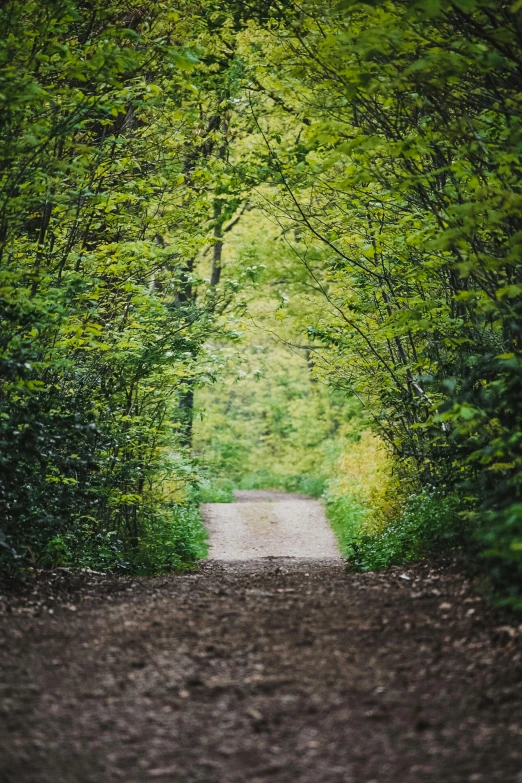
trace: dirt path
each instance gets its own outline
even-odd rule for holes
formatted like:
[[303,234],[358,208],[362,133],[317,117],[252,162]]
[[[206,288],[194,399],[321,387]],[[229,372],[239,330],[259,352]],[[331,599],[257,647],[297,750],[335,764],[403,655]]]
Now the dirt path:
[[340,559],[267,558],[229,563],[214,561],[203,564],[199,573],[151,579],[125,579],[93,574],[39,573],[29,594],[5,602],[0,629],[0,779],[1,783],[103,783],[107,781],[185,783],[522,783],[521,634],[498,623],[460,574],[450,568],[435,570],[425,565],[378,574],[347,574]]
[[202,509],[210,536],[210,559],[234,561],[266,557],[340,558],[334,535],[326,520],[320,503],[304,496],[257,490],[253,491],[236,491],[236,504],[205,504]]

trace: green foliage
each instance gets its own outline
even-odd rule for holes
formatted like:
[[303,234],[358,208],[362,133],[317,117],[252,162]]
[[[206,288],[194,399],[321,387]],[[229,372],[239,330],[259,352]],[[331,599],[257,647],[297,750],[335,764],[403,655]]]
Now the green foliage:
[[45,549],[38,562],[44,567],[59,566],[77,568],[88,568],[105,572],[112,571],[152,575],[180,569],[191,565],[199,558],[205,557],[207,552],[206,540],[207,536],[197,506],[189,504],[184,506],[171,504],[163,509],[163,514],[142,528],[136,547],[130,552],[124,540],[118,539],[115,531],[95,534],[88,523],[47,540]]
[[[285,344],[270,337],[264,330],[272,325],[270,310],[270,286],[265,287],[266,301],[261,303],[261,284],[256,283],[256,305],[267,309],[259,329],[244,329],[241,356],[237,357],[236,348],[224,346],[221,351],[224,368],[220,382],[198,389],[196,401],[201,417],[194,423],[194,447],[202,463],[208,466],[218,480],[243,489],[276,489],[319,497],[323,492],[330,465],[337,455],[340,432],[347,422],[358,416],[358,405],[315,382],[306,359],[306,349],[290,350]],[[211,484],[211,491],[215,491],[219,486],[215,479]]]
[[200,516],[197,506],[192,505],[182,506],[177,505],[167,509],[164,516],[146,528],[140,538],[138,547],[132,558],[131,567],[133,572],[151,575],[176,570],[194,564],[196,560],[207,556],[207,535]]
[[520,611],[522,607],[522,504],[511,504],[502,512],[492,512],[482,524],[476,536],[483,549],[482,556],[488,568],[488,572],[497,597],[497,603],[502,606]]
[[271,186],[263,189],[259,203],[280,228],[286,244],[295,254],[293,286],[306,304],[301,322],[316,346],[315,363],[319,378],[361,401],[377,432],[389,443],[407,485],[417,484],[417,493],[430,483],[444,494],[462,496],[486,547],[492,576],[511,602],[513,582],[519,580],[517,549],[522,532],[518,510],[522,488],[520,393],[522,286],[520,259],[521,218],[520,93],[517,75],[522,49],[519,33],[521,7],[484,0],[476,3],[394,3],[387,0],[333,4],[319,0],[309,0],[291,8],[285,36],[278,26],[252,29],[241,39],[242,55],[252,84],[251,107]]
[[201,481],[198,488],[198,498],[201,503],[230,503],[234,502],[234,484],[232,480],[225,478],[215,478]]
[[336,536],[342,557],[352,557],[354,553],[353,543],[358,537],[366,519],[371,510],[363,505],[355,496],[329,492],[325,493],[325,509],[327,517]]
[[0,501],[2,505],[2,564],[10,568],[65,562],[149,571],[192,562],[200,535],[195,519],[185,508],[197,478],[189,453],[193,387],[202,378],[198,365],[204,341],[215,328],[215,313],[226,304],[228,292],[214,291],[194,273],[194,259],[207,241],[217,175],[204,163],[222,134],[216,129],[210,139],[195,130],[206,113],[212,118],[223,98],[210,79],[203,107],[189,76],[200,63],[201,47],[193,40],[206,32],[196,4],[185,16],[147,0],[136,9],[121,1],[79,3],[69,0],[11,1],[0,9]]
[[371,535],[358,535],[361,522],[357,520],[357,515],[363,515],[365,510],[351,507],[350,503],[335,505],[332,510],[335,525],[342,531],[343,553],[348,557],[352,568],[359,571],[378,570],[391,565],[397,565],[430,557],[440,558],[453,557],[468,548],[471,530],[469,525],[461,520],[458,497],[444,496],[435,490],[426,490],[421,493],[407,498],[404,509],[399,517],[378,533]]

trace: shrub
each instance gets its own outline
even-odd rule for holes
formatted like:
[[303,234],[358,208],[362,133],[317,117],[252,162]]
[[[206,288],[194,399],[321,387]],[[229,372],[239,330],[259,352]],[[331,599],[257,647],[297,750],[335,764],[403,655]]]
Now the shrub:
[[213,479],[205,479],[201,481],[198,488],[197,497],[200,503],[230,503],[234,501],[234,484],[230,479],[224,478],[215,478]]
[[[339,529],[346,529],[346,535],[353,528],[356,517],[364,532],[370,533],[381,530],[399,513],[400,505],[401,489],[393,473],[393,463],[389,452],[380,438],[370,431],[366,430],[361,433],[358,441],[347,444],[336,465],[336,477],[328,482],[325,499]],[[358,507],[362,507],[360,512],[354,511]]]
[[475,537],[483,547],[481,558],[487,568],[490,580],[495,592],[497,605],[522,612],[522,503],[509,505],[506,509],[487,514]]
[[164,507],[162,514],[147,522],[133,549],[113,531],[95,533],[89,523],[56,536],[49,540],[38,564],[49,568],[59,566],[75,568],[89,568],[99,571],[115,571],[150,575],[180,570],[193,565],[198,558],[205,557],[207,552],[206,541],[207,535],[196,505],[192,504],[184,506],[169,504]]
[[326,512],[332,528],[337,538],[340,551],[343,556],[348,556],[352,551],[352,543],[364,526],[365,520],[370,511],[362,505],[352,496],[338,496],[327,492],[325,496],[326,504]]
[[470,533],[469,526],[460,512],[460,504],[455,496],[445,496],[434,490],[428,490],[412,495],[406,500],[404,509],[397,519],[375,534],[355,535],[344,551],[353,569],[359,571],[378,570],[391,565],[397,565],[421,559],[429,556],[440,557],[453,556],[467,545]]
[[197,559],[205,557],[207,553],[207,535],[198,508],[194,505],[171,507],[171,513],[155,521],[146,531],[145,535],[140,540],[132,560],[133,572],[151,575],[178,570],[189,567],[195,563]]

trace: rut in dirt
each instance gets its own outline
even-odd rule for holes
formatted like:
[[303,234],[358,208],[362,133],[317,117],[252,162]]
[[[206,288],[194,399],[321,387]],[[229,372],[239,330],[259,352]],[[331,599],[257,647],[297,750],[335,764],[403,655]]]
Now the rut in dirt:
[[[106,781],[182,783],[448,783],[477,782],[522,783],[521,644],[518,629],[502,626],[464,577],[454,567],[434,568],[426,564],[374,574],[348,574],[314,502],[292,497],[241,495],[233,514],[204,509],[213,535],[214,559],[203,564],[197,573],[149,579],[55,572],[36,576],[33,593],[11,601],[1,621],[0,648],[2,708],[0,712],[0,780],[4,783],[102,783]],[[273,557],[270,549],[285,528],[278,503],[294,503],[292,530],[305,528],[315,519],[321,556]],[[255,557],[248,531],[263,526],[266,557]],[[284,537],[287,556],[302,542]],[[255,503],[263,505],[264,520],[256,520]],[[225,540],[234,541],[234,551],[226,550]]]

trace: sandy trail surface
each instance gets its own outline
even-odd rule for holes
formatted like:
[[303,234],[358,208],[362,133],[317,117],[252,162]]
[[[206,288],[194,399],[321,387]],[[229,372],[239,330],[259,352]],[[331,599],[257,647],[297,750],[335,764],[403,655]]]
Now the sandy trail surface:
[[340,558],[266,557],[246,560],[244,547],[233,563],[215,559],[202,564],[197,572],[146,579],[56,571],[35,573],[22,593],[0,593],[0,782],[9,783],[287,783],[522,783],[522,650],[520,629],[507,625],[490,611],[470,584],[454,567],[400,567],[378,574],[349,574]]
[[236,491],[236,502],[232,504],[205,504],[202,509],[210,538],[210,558],[216,560],[246,560],[264,557],[340,558],[334,535],[326,520],[320,503],[305,496],[291,495],[273,491]]

